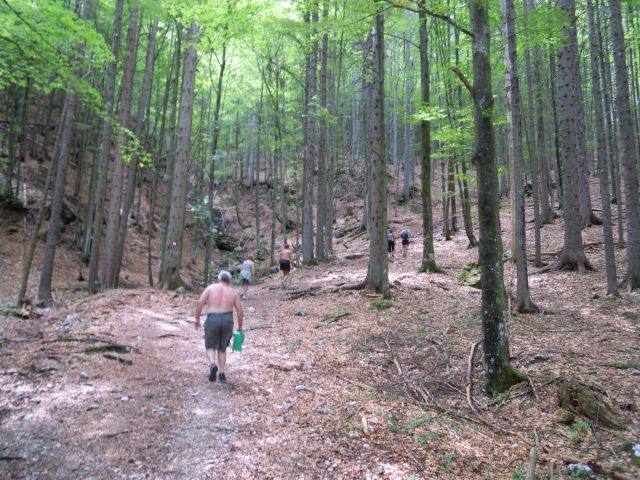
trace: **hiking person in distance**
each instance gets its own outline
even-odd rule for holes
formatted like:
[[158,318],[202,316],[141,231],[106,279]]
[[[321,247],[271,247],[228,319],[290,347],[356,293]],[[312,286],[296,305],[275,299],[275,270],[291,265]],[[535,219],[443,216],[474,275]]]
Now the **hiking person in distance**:
[[227,382],[225,373],[226,361],[226,349],[232,337],[234,324],[233,313],[235,308],[238,324],[238,331],[242,331],[244,316],[243,308],[237,291],[231,287],[231,274],[227,271],[221,271],[218,276],[218,282],[205,288],[198,301],[196,307],[195,330],[200,328],[200,318],[203,307],[207,304],[206,312],[207,316],[204,326],[204,334],[206,354],[209,361],[209,382],[215,382],[217,377],[218,381],[223,384]]
[[292,265],[293,261],[293,252],[290,247],[288,243],[285,242],[282,249],[278,253],[278,263],[279,268],[283,275],[281,282],[281,286],[285,288]]
[[242,292],[240,294],[240,300],[247,300],[248,296],[247,295],[248,287],[252,282],[252,280],[255,276],[255,262],[253,256],[249,255],[242,265],[240,273],[240,280]]
[[402,241],[402,257],[406,257],[410,240],[411,235],[408,229],[405,224],[402,229],[400,234]]
[[394,236],[393,231],[390,227],[388,230],[387,236],[388,246],[388,256],[391,261],[394,259],[395,245],[395,240]]

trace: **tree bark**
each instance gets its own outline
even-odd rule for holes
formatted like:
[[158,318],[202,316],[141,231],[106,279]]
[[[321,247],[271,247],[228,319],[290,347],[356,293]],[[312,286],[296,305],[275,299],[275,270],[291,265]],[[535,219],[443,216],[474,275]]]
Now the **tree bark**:
[[619,123],[620,137],[620,155],[624,176],[626,210],[628,230],[627,249],[627,265],[626,284],[628,289],[632,290],[640,287],[640,202],[635,138],[629,93],[629,81],[625,51],[625,41],[621,13],[620,0],[610,0],[609,5],[616,84],[616,94],[615,98]]
[[577,136],[578,96],[577,92],[580,87],[575,69],[577,52],[570,38],[576,34],[575,0],[556,0],[556,4],[567,14],[568,22],[562,29],[562,33],[565,38],[557,50],[558,68],[558,78],[563,80],[558,83],[557,90],[559,141],[563,183],[563,203],[565,227],[564,232],[564,251],[560,258],[546,269],[561,269],[566,268],[577,269],[580,274],[592,268],[584,253],[581,234],[580,195],[579,180],[576,175],[578,168]]
[[95,205],[95,213],[93,219],[89,272],[88,285],[90,291],[95,292],[99,289],[98,272],[103,215],[103,207],[106,187],[108,163],[110,150],[112,119],[117,67],[117,61],[120,50],[120,40],[124,0],[117,0],[114,21],[114,31],[112,39],[112,52],[114,61],[109,64],[107,68],[106,90],[104,96],[104,115],[100,143],[98,175],[94,201]]
[[[118,286],[119,276],[122,261],[127,229],[129,213],[134,199],[139,160],[139,156],[136,153],[130,161],[127,169],[126,182],[124,192],[122,208],[122,216],[119,225],[118,235],[115,252],[113,259],[113,278],[116,287]],[[149,100],[154,67],[154,59],[156,43],[156,37],[158,25],[158,19],[154,18],[150,29],[142,88],[137,109],[134,135],[142,145],[145,120],[145,114]]]
[[606,138],[603,107],[602,85],[599,68],[600,63],[599,52],[599,41],[596,31],[595,18],[592,0],[587,0],[586,4],[588,19],[592,89],[595,112],[595,125],[596,131],[598,175],[600,183],[600,187],[604,240],[605,257],[607,280],[607,295],[619,296],[618,290],[611,216],[611,209],[608,164],[606,148]]
[[188,46],[185,54],[180,106],[176,139],[176,151],[171,194],[171,202],[168,219],[164,259],[160,273],[159,288],[166,290],[175,289],[184,284],[180,276],[183,232],[185,215],[189,153],[191,133],[197,56],[195,46],[197,27],[194,22],[190,27],[187,37]]
[[524,188],[524,166],[522,136],[521,104],[518,67],[515,22],[515,9],[513,0],[502,0],[503,16],[503,35],[506,46],[504,54],[505,72],[504,78],[506,95],[507,125],[507,132],[509,140],[509,153],[511,192],[512,251],[517,271],[517,310],[522,313],[538,311],[537,307],[531,302],[528,281],[526,242]]
[[511,366],[509,356],[509,344],[505,314],[505,296],[503,278],[502,245],[499,210],[499,187],[495,151],[495,140],[493,124],[493,97],[491,84],[490,29],[487,0],[470,0],[469,5],[471,26],[474,36],[472,41],[473,83],[471,89],[474,107],[474,145],[473,162],[477,169],[478,181],[478,200],[480,233],[479,248],[479,261],[482,267],[482,304],[481,309],[486,391],[493,395],[506,390],[512,385],[520,381],[521,377]]
[[312,12],[307,12],[305,15],[309,30],[309,50],[306,60],[306,83],[305,106],[304,142],[305,148],[303,165],[302,196],[302,247],[303,263],[308,264],[314,263],[314,254],[313,189],[314,165],[316,154],[315,134],[316,114],[315,104],[316,100],[316,76],[318,49],[317,34],[318,7],[317,1],[313,1]]
[[[423,244],[423,252],[420,270],[426,272],[436,272],[440,271],[436,264],[433,233],[433,213],[431,189],[431,152],[430,121],[422,119],[420,123],[421,139],[421,185]],[[420,62],[421,100],[424,109],[430,105],[430,71],[428,41],[428,33],[425,14],[419,12]]]
[[114,276],[116,270],[115,261],[118,233],[121,221],[127,221],[120,218],[125,167],[121,152],[121,148],[130,140],[124,130],[130,130],[131,107],[137,55],[138,19],[138,8],[131,8],[126,43],[126,48],[118,111],[118,131],[116,137],[115,155],[113,163],[109,205],[107,220],[101,278],[103,287],[110,288],[115,287],[117,282]]
[[371,83],[370,90],[372,94],[371,103],[371,114],[367,120],[370,166],[370,206],[369,231],[370,235],[369,260],[366,281],[366,286],[381,294],[386,298],[390,298],[390,290],[388,276],[388,262],[386,250],[387,214],[386,160],[384,113],[384,14],[379,10],[375,18],[375,25],[371,30],[369,37],[370,54],[366,57],[367,61],[368,79]]

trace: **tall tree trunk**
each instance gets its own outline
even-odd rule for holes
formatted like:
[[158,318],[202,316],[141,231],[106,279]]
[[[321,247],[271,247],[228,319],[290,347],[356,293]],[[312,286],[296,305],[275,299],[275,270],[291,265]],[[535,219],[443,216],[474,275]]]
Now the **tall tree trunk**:
[[130,13],[129,23],[126,42],[126,50],[118,111],[118,132],[116,136],[116,143],[112,174],[103,259],[102,272],[102,283],[105,288],[114,288],[117,282],[114,276],[116,270],[115,261],[118,233],[121,221],[126,223],[127,219],[120,219],[125,166],[121,150],[129,140],[128,133],[123,130],[130,130],[131,108],[135,75],[135,68],[137,56],[138,18],[138,8],[133,8]]
[[117,0],[116,4],[112,42],[112,52],[114,61],[109,64],[107,68],[106,90],[104,96],[104,116],[100,141],[100,146],[98,166],[98,176],[95,194],[95,213],[93,219],[90,259],[89,260],[89,272],[88,285],[90,291],[95,292],[99,289],[98,273],[101,237],[103,218],[103,207],[106,187],[108,163],[110,151],[112,120],[117,68],[117,61],[120,50],[120,40],[124,0]]
[[213,245],[215,238],[213,219],[214,215],[214,202],[215,164],[218,154],[218,146],[220,134],[220,112],[221,106],[224,74],[226,66],[226,42],[223,42],[219,68],[220,67],[216,89],[216,98],[215,102],[213,123],[214,125],[211,144],[211,157],[209,165],[207,186],[208,208],[207,224],[205,236],[204,284],[207,285],[211,282],[210,262]]
[[[118,287],[119,275],[122,263],[129,213],[133,203],[138,169],[139,157],[136,153],[131,159],[127,168],[126,182],[123,196],[122,213],[113,262],[113,280]],[[158,22],[157,16],[153,21],[150,29],[142,88],[137,109],[134,136],[142,144],[145,121],[145,114],[149,100],[154,67],[154,60]]]
[[640,287],[640,202],[635,139],[629,94],[629,82],[625,52],[625,41],[621,15],[620,0],[610,0],[609,2],[616,84],[616,105],[618,113],[620,136],[620,157],[624,173],[625,197],[628,229],[627,250],[627,265],[626,284],[630,290]]
[[605,257],[607,280],[607,295],[619,296],[618,290],[613,237],[611,219],[610,192],[609,182],[608,161],[606,149],[606,138],[603,107],[602,85],[599,68],[600,63],[599,52],[599,41],[596,31],[595,18],[592,0],[587,0],[586,4],[588,19],[592,89],[595,111],[595,124],[596,130],[598,174],[600,185],[604,237]]
[[[406,32],[404,35],[404,62],[405,66],[404,99],[404,114],[405,116],[403,124],[403,168],[404,172],[403,183],[403,193],[404,201],[408,202],[411,198],[414,185],[414,161],[411,136],[412,128],[412,124],[409,120],[411,114],[413,93],[414,89],[412,71],[411,48]],[[432,168],[429,161],[429,169]],[[427,180],[430,186],[430,178]]]
[[318,7],[317,1],[313,1],[312,11],[305,14],[306,20],[308,24],[310,40],[309,51],[306,61],[306,83],[304,140],[305,148],[303,166],[302,195],[302,251],[304,264],[312,264],[314,260],[313,194],[313,188],[314,166],[316,154],[315,134],[316,100],[316,76],[318,49],[317,34]]
[[515,24],[515,9],[513,0],[502,0],[503,14],[503,34],[506,46],[504,54],[505,72],[504,80],[505,84],[507,118],[508,124],[509,152],[511,191],[511,201],[512,213],[511,217],[512,231],[512,249],[517,271],[517,310],[521,313],[532,312],[538,310],[530,298],[528,279],[526,244],[524,189],[524,166],[522,136],[521,103],[519,81]]
[[384,298],[390,298],[390,290],[388,276],[388,261],[386,251],[387,213],[386,160],[384,113],[384,14],[379,10],[375,18],[375,26],[371,30],[368,43],[371,51],[367,57],[369,79],[371,83],[370,90],[372,94],[370,114],[367,121],[370,165],[370,210],[369,227],[370,237],[368,269],[365,285],[378,293],[382,294]]
[[[320,76],[319,95],[319,105],[321,112],[319,121],[318,152],[317,198],[316,209],[316,258],[320,261],[326,260],[326,251],[325,242],[326,238],[325,229],[329,228],[327,219],[326,202],[326,195],[328,152],[327,137],[328,124],[327,119],[327,75],[328,53],[328,35],[325,31],[322,36],[320,56],[321,56]],[[328,15],[328,9],[325,4],[323,16],[323,21],[325,21]]]
[[175,289],[183,284],[180,274],[181,264],[182,244],[186,204],[187,182],[194,95],[196,71],[196,54],[195,43],[197,32],[197,27],[194,22],[188,31],[187,42],[188,47],[185,54],[181,96],[176,139],[176,151],[171,194],[171,203],[168,220],[165,245],[165,253],[159,280],[159,288],[166,290]]
[[[430,122],[424,119],[420,121],[421,141],[421,185],[423,244],[423,252],[420,270],[426,272],[438,272],[439,269],[436,264],[433,233],[433,212],[431,190],[431,151]],[[420,71],[421,98],[423,109],[430,105],[430,73],[428,35],[425,13],[419,13]]]
[[[539,268],[543,266],[541,258],[541,245],[540,230],[541,226],[540,213],[540,203],[539,158],[540,146],[535,135],[534,104],[534,89],[537,82],[536,73],[532,65],[530,48],[525,48],[525,64],[527,83],[527,111],[526,134],[530,165],[530,175],[532,186],[533,205],[534,215],[534,265]],[[526,26],[528,23],[529,0],[524,0],[523,4],[524,20]]]
[[182,35],[181,37],[182,25],[176,24],[176,43],[174,55],[174,75],[171,87],[170,103],[169,134],[169,153],[167,160],[165,172],[162,211],[160,250],[160,271],[164,262],[164,257],[167,250],[166,237],[169,213],[171,206],[173,174],[176,154],[176,119],[179,99],[179,92],[182,52]]
[[558,269],[567,268],[577,269],[579,273],[584,273],[588,269],[592,268],[584,253],[581,234],[580,215],[579,180],[575,174],[578,170],[577,157],[577,134],[578,96],[577,91],[580,87],[575,69],[575,57],[578,53],[574,48],[574,44],[569,39],[576,34],[575,0],[556,0],[556,4],[567,14],[568,24],[561,29],[565,40],[557,50],[559,78],[564,79],[557,85],[558,122],[560,135],[559,139],[563,182],[563,203],[565,227],[564,232],[564,251],[560,258],[549,267]]
[[474,35],[472,42],[473,62],[473,86],[469,85],[472,95],[474,107],[474,145],[473,162],[477,170],[480,237],[479,244],[479,261],[482,267],[482,304],[481,308],[485,377],[486,381],[485,386],[487,392],[493,395],[506,390],[512,385],[520,381],[521,377],[511,366],[509,356],[509,345],[505,313],[505,295],[503,279],[502,246],[499,210],[499,189],[495,151],[495,140],[493,124],[493,97],[491,83],[490,31],[488,0],[470,0],[469,5],[471,29]]
[[74,124],[77,95],[71,92],[66,92],[64,109],[65,113],[61,134],[60,147],[56,164],[56,170],[51,203],[43,261],[37,299],[38,305],[51,305],[53,301],[52,294],[52,281],[56,248],[60,231],[60,221],[66,181],[66,174],[68,163],[69,151]]

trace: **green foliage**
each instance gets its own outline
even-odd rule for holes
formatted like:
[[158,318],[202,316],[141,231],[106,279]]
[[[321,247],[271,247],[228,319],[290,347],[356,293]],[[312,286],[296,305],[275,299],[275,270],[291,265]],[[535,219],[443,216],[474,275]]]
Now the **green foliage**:
[[569,438],[572,442],[577,444],[581,442],[584,436],[589,430],[590,426],[587,422],[583,421],[579,421],[571,425],[569,433]]
[[23,87],[30,83],[40,91],[46,93],[58,88],[78,92],[86,101],[99,102],[100,96],[82,72],[100,68],[111,59],[110,50],[103,37],[94,29],[92,24],[77,17],[74,11],[66,7],[67,3],[54,0],[12,0],[8,2],[0,2],[0,79],[0,90],[12,85]]
[[376,309],[377,310],[382,310],[387,309],[392,307],[393,305],[392,301],[384,299],[377,299],[372,302],[372,307]]
[[17,305],[1,305],[0,307],[0,311],[3,315],[8,317],[13,316],[18,316],[18,315],[20,311],[20,307]]

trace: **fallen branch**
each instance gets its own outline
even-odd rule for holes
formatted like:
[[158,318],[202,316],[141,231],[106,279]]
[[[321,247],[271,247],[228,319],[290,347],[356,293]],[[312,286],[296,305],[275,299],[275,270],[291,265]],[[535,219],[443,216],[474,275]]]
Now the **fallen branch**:
[[466,395],[467,402],[472,411],[478,415],[480,415],[473,403],[472,393],[473,383],[472,375],[473,365],[473,361],[475,354],[476,350],[481,342],[479,341],[472,345],[468,360],[467,376]]
[[122,364],[127,365],[129,366],[133,364],[133,361],[116,356],[108,353],[104,353],[103,356],[105,358],[118,361]]
[[315,287],[311,287],[307,290],[295,291],[288,293],[288,299],[291,300],[299,299],[308,296],[312,296],[317,294],[321,288],[322,287],[316,286]]
[[[351,312],[347,312],[343,313],[334,315],[327,315],[322,321],[322,323],[326,326],[330,325],[337,322],[339,320],[344,317],[351,315]],[[313,328],[319,328],[323,325],[318,325]]]

